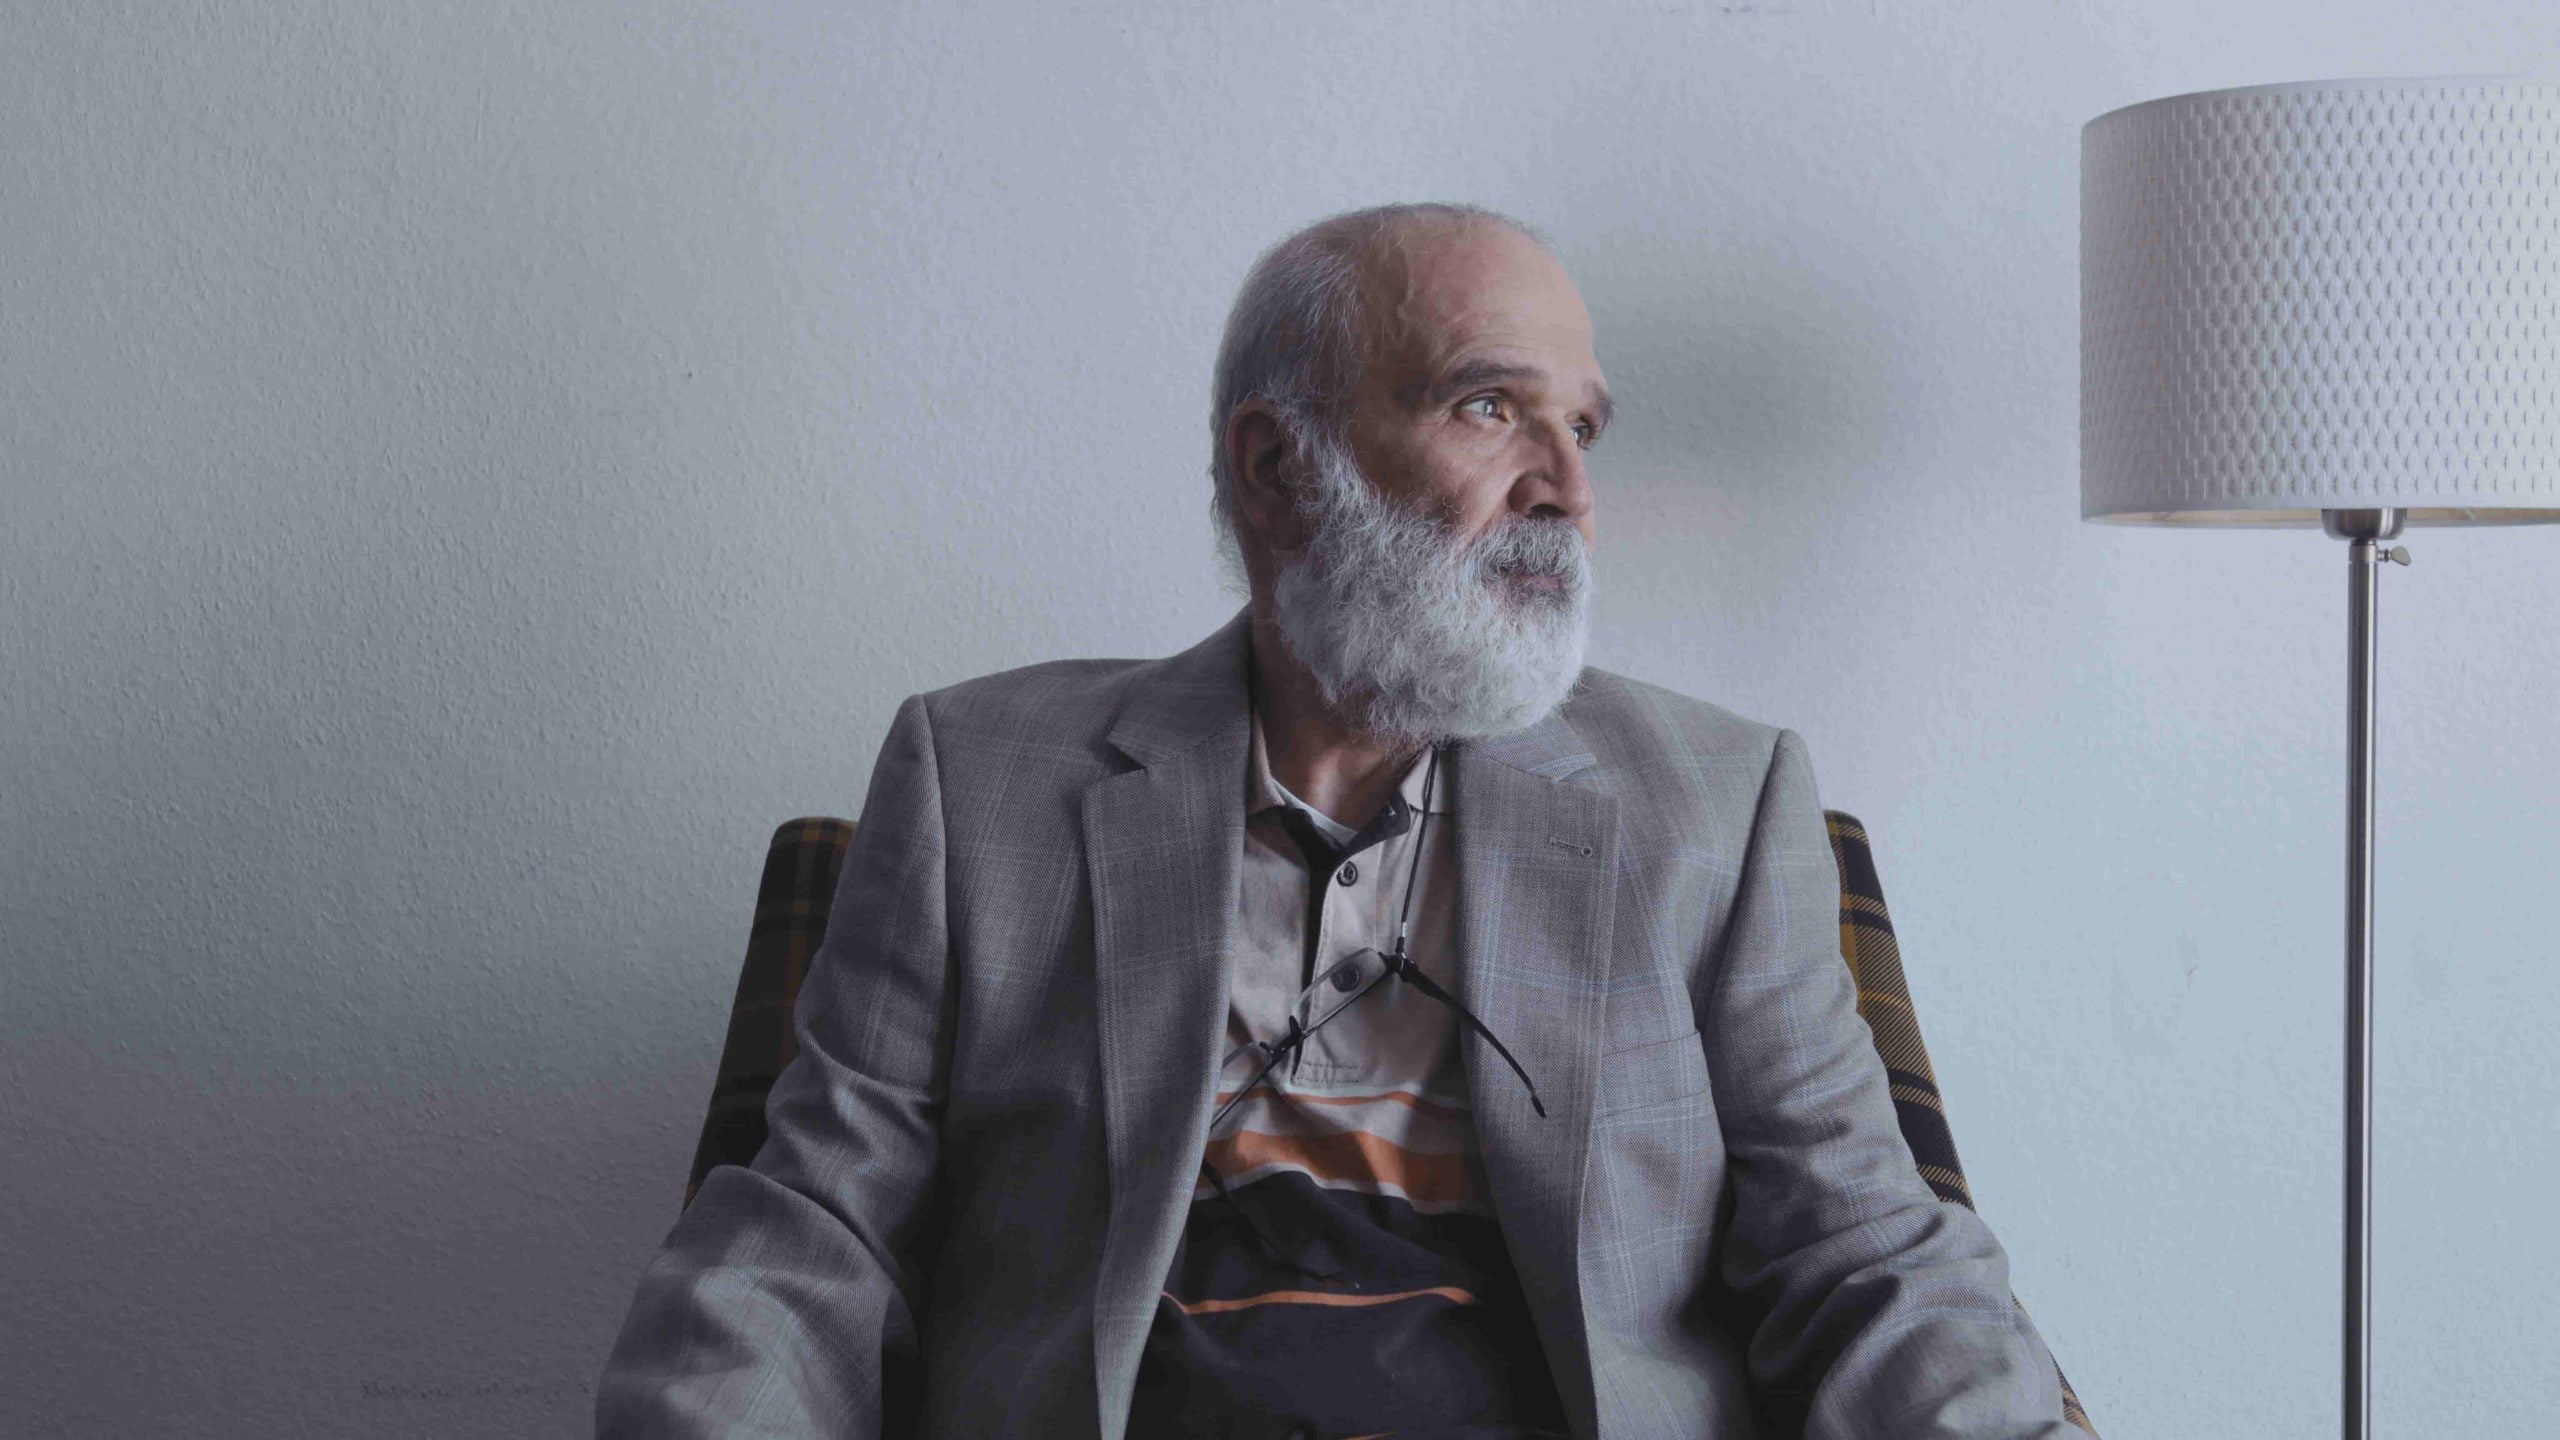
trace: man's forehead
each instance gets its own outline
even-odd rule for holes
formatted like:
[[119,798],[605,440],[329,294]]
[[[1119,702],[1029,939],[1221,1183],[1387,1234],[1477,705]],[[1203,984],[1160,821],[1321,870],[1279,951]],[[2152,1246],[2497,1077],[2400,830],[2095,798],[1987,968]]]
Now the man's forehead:
[[1592,341],[1588,314],[1568,274],[1541,246],[1507,227],[1486,223],[1454,224],[1406,225],[1382,238],[1363,263],[1364,339],[1371,363],[1401,372],[1399,383],[1411,384],[1475,352],[1493,350],[1515,366],[1547,353],[1562,363],[1589,362]]

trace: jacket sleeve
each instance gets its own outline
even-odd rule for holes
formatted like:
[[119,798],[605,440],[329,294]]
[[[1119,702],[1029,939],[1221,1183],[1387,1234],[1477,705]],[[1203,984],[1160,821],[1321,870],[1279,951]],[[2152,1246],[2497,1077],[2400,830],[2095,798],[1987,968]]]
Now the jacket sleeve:
[[1920,1174],[1898,1127],[1885,1074],[1838,942],[1839,883],[1805,747],[1794,731],[1778,732],[1719,956],[1703,972],[1698,1008],[1727,1152],[1731,1211],[1720,1249],[1723,1281],[1758,1301],[1747,1359],[1753,1382],[1780,1412],[1801,1415],[1806,1440],[1892,1435],[1900,1440],[2086,1440],[2066,1427],[2056,1370],[2044,1343],[2012,1299],[2006,1253],[1973,1210],[1937,1199]]
[[933,1186],[950,1038],[943,815],[932,725],[921,696],[903,703],[877,761],[840,877],[828,926],[794,1004],[796,1052],[767,1096],[768,1138],[751,1166],[713,1168],[645,1271],[596,1392],[598,1436],[880,1435],[884,1375],[914,1353],[924,1219]]

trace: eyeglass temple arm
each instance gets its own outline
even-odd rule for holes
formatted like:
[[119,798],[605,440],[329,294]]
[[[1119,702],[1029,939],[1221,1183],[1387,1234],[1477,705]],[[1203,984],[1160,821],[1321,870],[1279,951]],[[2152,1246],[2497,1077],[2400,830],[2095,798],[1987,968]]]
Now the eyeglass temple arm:
[[1280,1040],[1273,1042],[1254,1042],[1249,1048],[1263,1050],[1267,1059],[1251,1080],[1212,1115],[1208,1128],[1212,1135],[1221,1121],[1245,1098],[1261,1085],[1282,1057],[1299,1048],[1312,1030],[1303,1026],[1297,1017],[1289,1016],[1289,1033]]
[[1381,957],[1387,969],[1428,996],[1449,1007],[1492,1047],[1513,1070],[1527,1089],[1535,1112],[1543,1119],[1547,1114],[1533,1082],[1517,1060],[1499,1038],[1454,996],[1426,974],[1405,954],[1400,940],[1396,952]]

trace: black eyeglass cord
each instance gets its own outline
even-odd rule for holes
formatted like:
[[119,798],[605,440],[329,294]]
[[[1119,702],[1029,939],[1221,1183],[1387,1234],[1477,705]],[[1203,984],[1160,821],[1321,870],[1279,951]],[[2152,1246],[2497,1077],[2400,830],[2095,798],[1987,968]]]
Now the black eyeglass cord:
[[1458,999],[1420,970],[1408,955],[1408,918],[1414,895],[1415,877],[1431,817],[1431,802],[1441,746],[1434,745],[1427,770],[1423,809],[1408,867],[1408,880],[1398,920],[1393,953],[1381,957],[1388,972],[1448,1007],[1489,1043],[1513,1070],[1528,1091],[1534,1111],[1542,1118],[1547,1114],[1533,1082],[1506,1046]]
[[[1434,744],[1427,767],[1421,818],[1415,833],[1404,896],[1399,912],[1393,951],[1380,956],[1386,972],[1447,1007],[1495,1049],[1526,1087],[1534,1112],[1543,1119],[1547,1114],[1533,1081],[1501,1040],[1453,994],[1422,971],[1408,953],[1409,919],[1421,854],[1427,835],[1442,745]],[[1346,1005],[1331,1011],[1314,1026],[1305,1026],[1294,1012],[1288,1018],[1288,1032],[1277,1041],[1254,1043],[1266,1058],[1254,1077],[1211,1117],[1209,1129],[1213,1135],[1221,1121],[1265,1080],[1283,1057],[1299,1053],[1308,1037],[1346,1009]],[[1315,1267],[1281,1250],[1256,1218],[1236,1200],[1218,1169],[1204,1157],[1203,1166],[1219,1196],[1253,1235],[1255,1242],[1268,1258],[1298,1273],[1318,1280],[1340,1280],[1340,1272]]]

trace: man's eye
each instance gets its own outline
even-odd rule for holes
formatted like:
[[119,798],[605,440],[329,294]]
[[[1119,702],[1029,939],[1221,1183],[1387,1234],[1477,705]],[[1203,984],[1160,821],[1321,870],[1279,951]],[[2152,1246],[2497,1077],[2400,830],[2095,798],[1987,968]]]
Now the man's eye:
[[1462,408],[1480,406],[1493,407],[1480,412],[1489,418],[1502,419],[1501,411],[1505,403],[1501,396],[1488,394],[1474,397],[1463,403]]
[[1577,423],[1574,428],[1580,447],[1588,451],[1596,441],[1598,436],[1598,427],[1588,422]]

